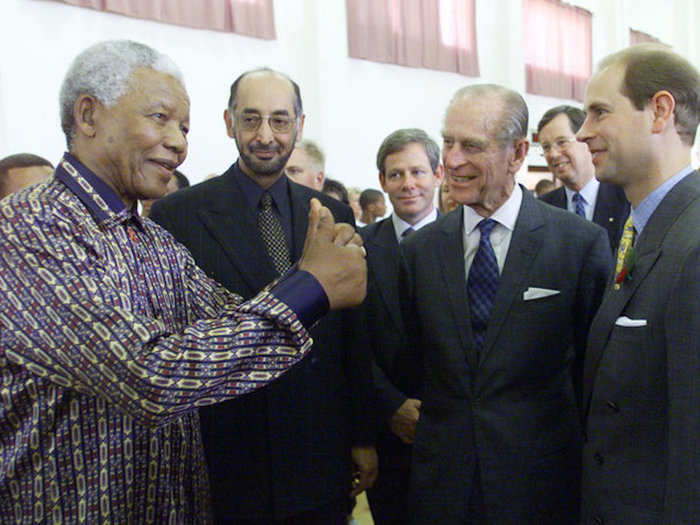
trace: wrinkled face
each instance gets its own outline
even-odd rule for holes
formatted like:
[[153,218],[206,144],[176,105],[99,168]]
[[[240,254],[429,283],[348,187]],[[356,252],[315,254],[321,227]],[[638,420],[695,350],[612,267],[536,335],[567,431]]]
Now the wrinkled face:
[[96,149],[96,173],[121,196],[122,200],[128,205],[140,198],[158,198],[163,195],[175,169],[185,160],[187,152],[187,136],[189,125],[189,98],[180,81],[170,75],[146,68],[137,68],[129,80],[130,89],[112,107],[105,107],[98,103],[95,113],[95,139],[90,146]]
[[28,166],[9,169],[2,182],[2,191],[0,198],[20,190],[24,188],[44,181],[53,173],[53,169],[48,166]]
[[621,91],[624,72],[624,66],[613,64],[593,76],[586,90],[584,105],[586,120],[576,136],[578,140],[586,143],[591,153],[596,176],[600,181],[613,183],[625,187],[636,178],[647,172],[651,163],[648,139],[651,135],[653,113],[649,107],[638,111],[629,99]]
[[[301,138],[304,117],[296,118],[294,107],[294,90],[292,84],[285,78],[273,73],[260,72],[248,75],[240,81],[237,92],[235,114],[231,114],[229,109],[225,113],[225,119],[229,136],[235,139],[240,157],[239,165],[246,174],[252,177],[270,179],[270,184],[279,178],[294,148],[296,140]],[[291,125],[287,131],[280,132],[274,130],[275,124],[290,121]],[[258,128],[254,130],[246,129],[246,123],[256,118],[262,119]]]
[[558,115],[543,127],[538,134],[550,171],[568,187],[576,192],[584,187],[593,176],[594,172],[591,155],[586,145],[577,141],[568,116],[562,113]]
[[417,223],[433,210],[435,190],[442,179],[442,170],[440,166],[434,174],[431,168],[427,153],[423,144],[414,142],[408,144],[400,151],[387,155],[384,164],[384,173],[379,174],[380,183],[383,190],[388,194],[395,213],[402,219],[412,225]]
[[295,148],[292,153],[285,167],[285,174],[292,180],[297,183],[319,191],[323,188],[323,173],[311,160],[305,151],[300,148]]
[[[512,192],[514,185],[514,176],[525,158],[522,151],[517,154],[514,145],[503,146],[496,138],[497,118],[501,115],[503,103],[493,97],[466,96],[454,101],[447,110],[443,132],[443,162],[454,200],[471,207],[482,216],[488,217],[506,201]],[[522,149],[527,152],[526,144]]]

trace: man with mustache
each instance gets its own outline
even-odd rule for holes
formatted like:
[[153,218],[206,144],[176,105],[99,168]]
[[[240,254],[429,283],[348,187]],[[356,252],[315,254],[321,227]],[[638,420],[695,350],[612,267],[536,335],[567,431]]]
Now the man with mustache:
[[[335,312],[317,324],[312,331],[314,342],[311,357],[292,370],[276,385],[233,402],[201,410],[203,438],[210,474],[214,518],[221,523],[252,524],[274,523],[327,524],[344,523],[348,509],[348,494],[366,489],[376,475],[376,459],[366,415],[371,396],[371,371],[367,349],[352,345],[351,312]],[[333,198],[289,180],[283,172],[297,140],[301,140],[304,118],[299,86],[287,76],[265,68],[243,73],[231,86],[229,104],[223,115],[228,135],[235,140],[240,157],[223,175],[162,199],[153,206],[151,217],[172,232],[192,253],[198,265],[232,291],[246,298],[283,272],[300,257],[310,200],[315,197],[332,212],[337,221],[355,224],[351,209]]]

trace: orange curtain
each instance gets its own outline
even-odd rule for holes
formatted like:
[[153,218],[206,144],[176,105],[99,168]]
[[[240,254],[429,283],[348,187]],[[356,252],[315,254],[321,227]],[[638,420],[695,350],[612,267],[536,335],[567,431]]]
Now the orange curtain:
[[563,3],[557,0],[523,0],[526,77],[526,91],[530,93],[568,99],[583,100],[586,83],[592,73],[591,15],[589,11]]
[[479,76],[478,56],[476,42],[475,13],[474,0],[346,0],[349,57],[409,66],[456,72],[470,76]]
[[68,4],[121,14],[127,16],[189,27],[230,32],[265,39],[276,39],[272,0],[57,0]]

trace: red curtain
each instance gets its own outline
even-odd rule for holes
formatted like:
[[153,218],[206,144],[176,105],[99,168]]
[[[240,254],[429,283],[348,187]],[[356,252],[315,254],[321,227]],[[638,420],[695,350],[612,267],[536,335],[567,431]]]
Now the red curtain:
[[654,43],[660,43],[660,40],[647,33],[641,31],[635,30],[630,28],[630,45],[649,42]]
[[479,70],[476,37],[474,0],[346,0],[349,56],[357,58],[416,67],[457,72],[469,76],[479,76]]
[[526,77],[526,90],[530,93],[568,99],[583,100],[586,83],[592,73],[591,15],[589,11],[563,3],[557,0],[523,0]]
[[68,4],[121,14],[132,17],[153,20],[176,25],[229,32],[265,39],[276,39],[272,0],[57,0]]

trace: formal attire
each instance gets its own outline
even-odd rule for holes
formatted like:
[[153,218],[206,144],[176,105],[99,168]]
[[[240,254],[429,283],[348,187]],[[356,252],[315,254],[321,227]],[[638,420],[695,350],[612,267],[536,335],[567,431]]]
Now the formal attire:
[[[344,515],[352,477],[351,446],[372,444],[371,421],[366,417],[371,399],[371,365],[367,349],[356,352],[350,344],[353,335],[348,311],[330,313],[312,329],[314,343],[310,357],[288,373],[284,381],[240,399],[201,410],[203,437],[211,481],[213,511],[217,522],[241,523],[245,520],[281,520],[315,509],[332,508]],[[278,274],[259,230],[256,209],[263,190],[241,171],[237,163],[221,176],[168,196],[153,205],[151,217],[165,227],[192,252],[196,263],[230,290],[246,298]],[[284,175],[268,191],[272,198],[292,261],[298,260],[303,249],[311,198],[315,197],[332,212],[337,221],[354,224],[352,209],[333,198],[290,181]]]
[[[624,224],[629,214],[629,204],[621,188],[607,183],[600,183],[593,178],[580,192],[583,198],[583,206],[585,211],[586,219],[603,227],[607,232],[612,254],[616,253]],[[554,206],[575,212],[576,206],[574,199],[574,191],[563,186],[541,196],[540,200]]]
[[398,289],[399,256],[399,243],[405,238],[437,218],[437,209],[413,226],[394,215],[359,230],[367,251],[368,277],[368,293],[362,308],[366,316],[368,338],[373,358],[373,371],[378,419],[377,450],[379,458],[379,475],[373,487],[366,492],[375,525],[394,524],[403,525],[409,522],[408,504],[411,446],[402,442],[389,428],[388,420],[409,397],[414,398],[418,395],[415,385],[406,382],[406,378],[415,377],[415,372],[406,369],[417,367],[418,363],[401,363],[408,343],[401,318]]
[[592,324],[587,349],[584,382],[585,431],[587,436],[583,454],[582,517],[585,523],[700,523],[700,351],[700,176],[688,167],[650,194],[631,214],[636,236],[632,257],[627,257],[626,267],[611,279],[599,311]]
[[[299,361],[312,345],[302,321],[309,326],[329,307],[321,286],[310,274],[293,284],[300,271],[246,303],[207,277],[195,264],[191,256],[163,229],[126,208],[117,195],[74,157],[67,153],[48,182],[10,196],[0,203],[0,321],[2,340],[0,351],[0,523],[210,523],[208,483],[196,407],[254,391]],[[301,299],[294,310],[282,303]]]
[[[422,375],[406,381],[422,382],[422,407],[415,438],[411,471],[411,497],[415,524],[496,523],[572,523],[578,520],[581,440],[580,412],[577,393],[587,330],[601,298],[612,263],[606,235],[601,228],[572,214],[541,203],[517,186],[510,197],[490,218],[495,222],[488,247],[481,237],[481,218],[470,208],[464,206],[417,232],[401,246],[405,256],[399,276],[402,312],[414,356],[409,360],[423,364]],[[492,302],[483,333],[471,309],[479,307],[479,322],[483,321],[482,303],[474,303],[472,293]],[[489,300],[492,283],[480,282],[476,274],[488,276],[496,263],[496,294]]]

